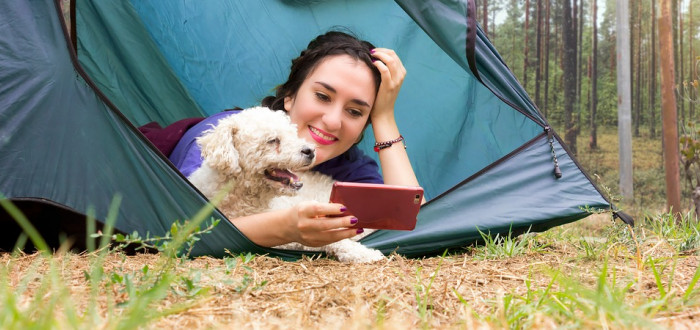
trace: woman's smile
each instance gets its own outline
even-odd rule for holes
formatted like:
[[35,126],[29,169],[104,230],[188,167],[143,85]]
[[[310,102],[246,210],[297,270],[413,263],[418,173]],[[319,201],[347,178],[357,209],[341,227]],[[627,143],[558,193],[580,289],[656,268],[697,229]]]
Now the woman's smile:
[[318,143],[324,145],[330,145],[334,143],[338,140],[338,138],[319,129],[309,125],[309,129],[311,137]]

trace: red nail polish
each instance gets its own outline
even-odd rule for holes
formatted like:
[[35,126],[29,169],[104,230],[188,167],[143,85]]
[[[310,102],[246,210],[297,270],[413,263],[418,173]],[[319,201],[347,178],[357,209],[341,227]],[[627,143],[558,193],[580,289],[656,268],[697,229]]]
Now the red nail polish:
[[360,234],[364,232],[364,229],[362,228],[358,228],[356,232],[358,234]]
[[347,209],[346,207],[341,207],[340,210],[340,212],[344,212],[348,210]]
[[358,219],[354,217],[353,216],[350,220],[350,223],[354,225],[355,224],[358,222]]

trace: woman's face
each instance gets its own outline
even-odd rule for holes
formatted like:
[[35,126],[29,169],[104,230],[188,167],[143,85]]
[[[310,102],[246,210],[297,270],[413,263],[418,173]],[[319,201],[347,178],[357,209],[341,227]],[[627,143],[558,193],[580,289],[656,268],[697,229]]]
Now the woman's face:
[[334,55],[322,60],[301,85],[296,95],[285,97],[284,105],[293,123],[297,124],[299,136],[316,144],[316,165],[335,157],[347,151],[359,138],[369,117],[375,98],[375,86],[371,70],[364,63],[346,55]]

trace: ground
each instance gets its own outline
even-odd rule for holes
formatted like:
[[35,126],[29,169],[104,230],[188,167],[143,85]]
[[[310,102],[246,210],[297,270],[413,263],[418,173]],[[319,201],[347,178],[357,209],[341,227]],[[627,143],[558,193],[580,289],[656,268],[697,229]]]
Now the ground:
[[[133,317],[149,328],[211,327],[244,328],[474,328],[532,327],[553,328],[567,325],[588,328],[611,326],[618,328],[660,327],[691,328],[699,324],[698,290],[694,288],[699,262],[696,248],[679,253],[672,243],[638,227],[633,231],[600,215],[542,233],[527,235],[498,245],[473,247],[432,258],[411,259],[393,255],[385,262],[362,265],[343,264],[331,259],[307,259],[291,262],[264,256],[236,256],[220,259],[206,257],[183,260],[152,254],[130,256],[112,252],[99,262],[97,254],[56,253],[52,256],[53,266],[41,254],[19,255],[1,254],[0,260],[7,271],[0,281],[12,290],[19,310],[37,305],[31,298],[43,293],[46,301],[67,299],[79,315],[89,315],[91,306],[95,307],[95,317],[86,321],[102,326],[128,323]],[[70,320],[66,305],[56,304],[59,308],[53,312],[60,325],[62,318]],[[45,281],[54,275],[61,280],[68,292],[63,292]],[[102,273],[93,273],[94,265],[101,265]],[[161,294],[147,296],[161,288]]]

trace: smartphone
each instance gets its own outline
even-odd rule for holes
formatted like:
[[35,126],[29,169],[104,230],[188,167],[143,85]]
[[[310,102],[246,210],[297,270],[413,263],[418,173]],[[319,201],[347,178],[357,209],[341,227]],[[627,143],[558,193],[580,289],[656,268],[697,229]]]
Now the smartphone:
[[335,182],[332,188],[330,202],[343,204],[348,210],[343,215],[353,215],[359,220],[355,227],[377,229],[404,230],[414,230],[417,221],[417,217],[423,198],[423,188],[419,187],[364,183],[342,182]]

